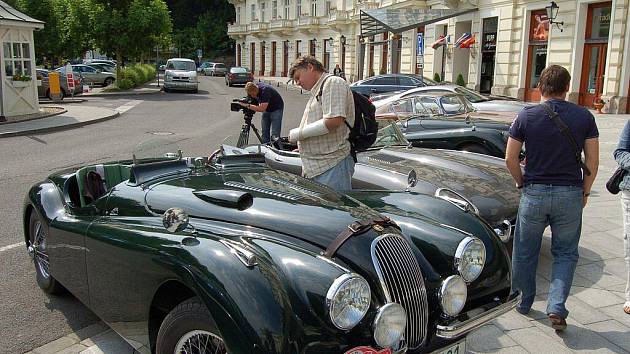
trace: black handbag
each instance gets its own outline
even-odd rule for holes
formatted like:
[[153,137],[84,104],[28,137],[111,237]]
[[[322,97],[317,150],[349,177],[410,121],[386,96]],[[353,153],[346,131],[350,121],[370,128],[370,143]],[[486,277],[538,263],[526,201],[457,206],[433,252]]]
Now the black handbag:
[[613,194],[617,194],[621,191],[619,187],[621,182],[626,174],[626,170],[621,168],[622,167],[618,167],[606,183],[606,188],[609,192]]

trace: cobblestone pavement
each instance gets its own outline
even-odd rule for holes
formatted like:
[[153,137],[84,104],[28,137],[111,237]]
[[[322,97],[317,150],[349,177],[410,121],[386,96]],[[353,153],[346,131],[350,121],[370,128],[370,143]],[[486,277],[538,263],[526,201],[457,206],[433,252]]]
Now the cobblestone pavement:
[[[616,166],[612,154],[623,126],[630,115],[598,115],[597,119],[600,135],[601,162],[599,171],[589,203],[584,212],[584,222],[580,248],[580,258],[577,268],[574,282],[567,306],[570,311],[567,330],[562,333],[554,331],[549,325],[544,311],[552,261],[549,236],[544,239],[538,270],[538,298],[528,316],[521,315],[513,310],[469,335],[467,341],[467,351],[473,353],[630,353],[630,317],[622,312],[626,271],[623,256],[623,227],[619,197],[609,194],[604,187],[606,181]],[[43,354],[56,353],[101,353],[110,354],[133,353],[133,349],[105,325],[96,324],[35,349],[31,353]]]

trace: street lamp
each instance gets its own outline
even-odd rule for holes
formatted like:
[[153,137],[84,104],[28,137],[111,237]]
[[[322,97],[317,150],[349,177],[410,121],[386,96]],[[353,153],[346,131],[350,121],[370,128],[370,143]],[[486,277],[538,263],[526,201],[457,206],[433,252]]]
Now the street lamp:
[[346,37],[343,35],[341,35],[340,40],[341,45],[345,46],[346,42]]
[[555,24],[562,33],[563,29],[561,26],[565,25],[563,21],[559,22],[554,20],[556,19],[558,14],[559,8],[555,1],[551,1],[550,5],[546,7],[545,7],[547,15],[549,22],[550,25]]

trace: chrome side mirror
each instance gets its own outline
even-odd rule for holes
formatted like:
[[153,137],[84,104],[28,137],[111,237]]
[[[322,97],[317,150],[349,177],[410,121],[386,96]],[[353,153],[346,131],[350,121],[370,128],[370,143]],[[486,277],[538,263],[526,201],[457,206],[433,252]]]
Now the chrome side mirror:
[[163,215],[162,221],[164,226],[168,232],[175,233],[180,232],[184,230],[188,227],[189,223],[189,217],[183,209],[179,208],[168,208]]

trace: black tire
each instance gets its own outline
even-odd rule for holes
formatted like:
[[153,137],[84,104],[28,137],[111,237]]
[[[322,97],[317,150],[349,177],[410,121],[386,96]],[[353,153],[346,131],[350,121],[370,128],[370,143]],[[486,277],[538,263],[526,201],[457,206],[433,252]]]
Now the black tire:
[[29,221],[29,246],[28,244],[29,253],[33,260],[36,272],[36,280],[39,287],[45,292],[51,294],[56,294],[63,293],[65,289],[63,287],[49,272],[49,259],[46,247],[47,246],[46,241],[47,235],[45,226],[38,214],[32,210]]
[[195,95],[196,94],[198,93],[198,89],[196,89],[192,91]]
[[114,79],[110,77],[109,77],[104,80],[104,86],[106,87],[110,85],[114,82]]
[[[156,342],[156,354],[171,354],[185,351],[178,350],[178,344],[186,338],[194,331],[199,331],[207,333],[204,338],[210,337],[212,345],[218,346],[210,349],[210,353],[219,353],[228,354],[226,350],[215,323],[212,318],[210,312],[198,297],[194,297],[179,304],[166,316],[159,329]],[[194,341],[194,336],[191,336],[191,341]]]
[[459,150],[464,151],[476,153],[489,155],[490,154],[489,150],[485,147],[481,145],[472,143],[474,144],[467,144],[460,147]]
[[163,86],[163,91],[166,93],[170,92],[170,90],[168,88],[164,87]]

